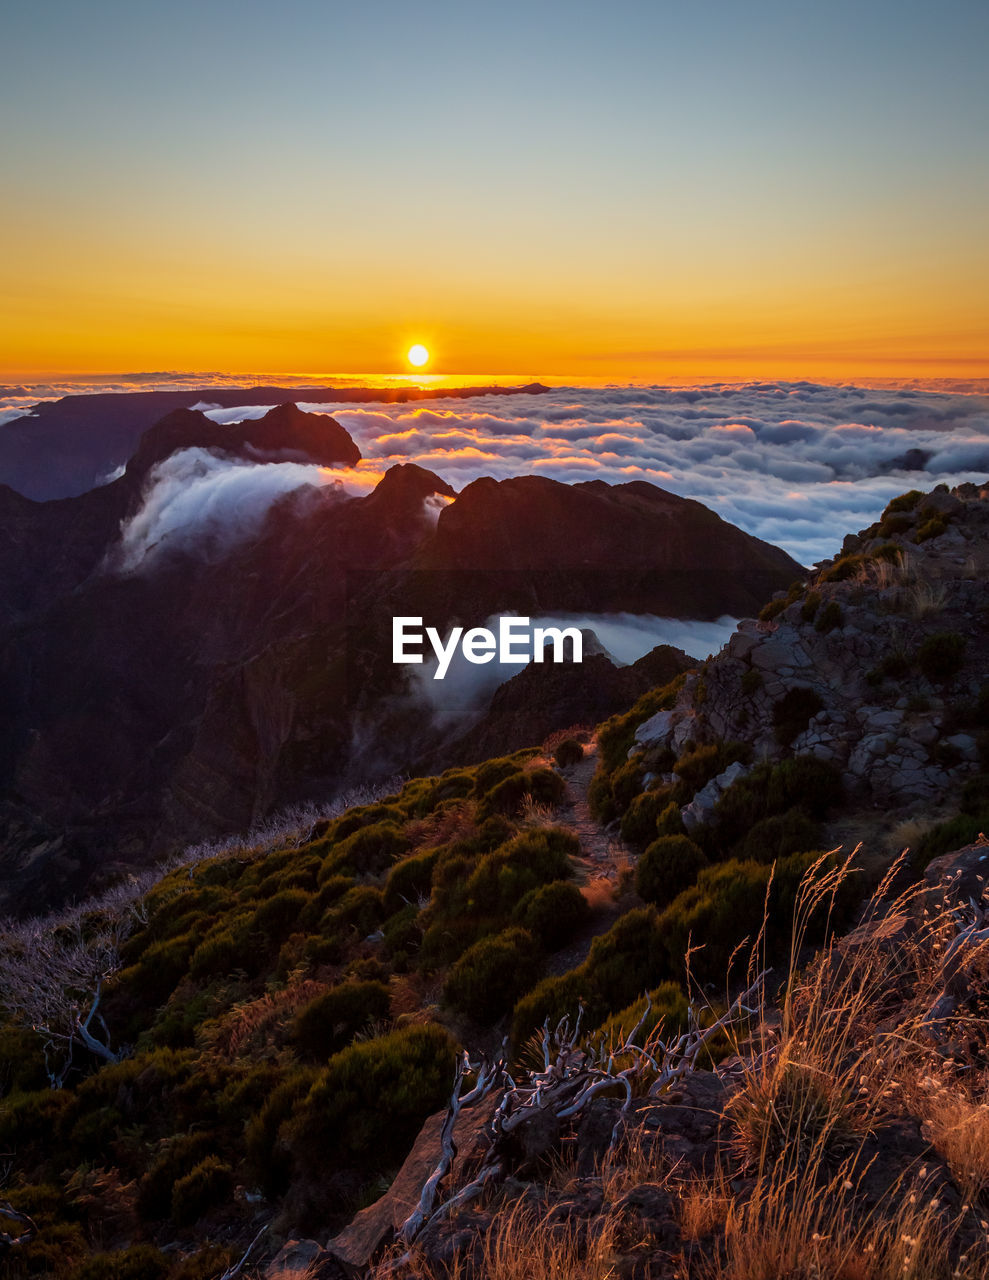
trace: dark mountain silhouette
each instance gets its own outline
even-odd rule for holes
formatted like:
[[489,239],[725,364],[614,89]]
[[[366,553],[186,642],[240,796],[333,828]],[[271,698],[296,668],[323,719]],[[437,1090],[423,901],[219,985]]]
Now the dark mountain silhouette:
[[165,547],[137,572],[117,573],[120,528],[144,502],[153,463],[194,442],[216,449],[214,429],[244,458],[261,442],[352,461],[356,450],[343,428],[322,418],[314,441],[310,416],[285,407],[232,432],[184,409],[147,431],[122,478],[78,497],[38,504],[0,487],[0,868],[9,903],[29,892],[78,892],[108,867],[107,849],[125,863],[138,863],[179,843],[243,829],[285,804],[334,793],[353,780],[442,763],[572,722],[578,703],[610,709],[645,686],[634,672],[542,668],[451,732],[439,729],[409,683],[416,670],[392,664],[391,617],[409,613],[438,628],[481,623],[493,613],[646,611],[696,619],[752,611],[803,572],[788,556],[727,524],[704,507],[646,485],[566,484],[534,477],[472,483],[458,496],[443,479],[414,464],[392,467],[366,497],[346,498],[335,486],[302,487],[276,502],[254,535],[210,556]]
[[0,426],[0,481],[32,499],[45,500],[80,495],[103,481],[131,458],[143,433],[171,411],[206,403],[226,408],[244,405],[283,405],[289,402],[328,404],[341,403],[401,403],[431,399],[464,398],[479,395],[537,394],[549,390],[539,383],[516,387],[473,387],[434,389],[411,387],[381,388],[328,388],[324,386],[268,387],[203,387],[192,390],[76,394],[36,405],[30,415]]

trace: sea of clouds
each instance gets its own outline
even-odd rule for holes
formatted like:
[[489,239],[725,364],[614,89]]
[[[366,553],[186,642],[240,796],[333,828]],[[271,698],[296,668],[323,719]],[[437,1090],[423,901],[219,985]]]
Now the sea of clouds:
[[[699,500],[745,530],[782,547],[806,565],[836,553],[844,534],[872,523],[890,498],[907,489],[989,478],[989,395],[912,389],[872,389],[804,383],[751,383],[697,387],[558,387],[545,394],[394,405],[312,404],[301,407],[332,414],[353,435],[369,464],[381,470],[397,462],[415,462],[436,472],[457,489],[484,474],[500,478],[531,472],[570,482],[599,478],[612,483],[648,481],[680,495]],[[232,422],[267,411],[262,407],[206,410],[215,421]]]
[[[301,405],[315,412],[330,413],[351,432],[365,456],[361,467],[371,474],[399,462],[415,462],[434,471],[458,490],[480,476],[508,477],[532,472],[568,482],[599,478],[613,483],[648,481],[680,495],[699,500],[745,530],[783,547],[806,565],[836,553],[845,534],[870,524],[891,497],[907,489],[989,478],[989,397],[973,383],[959,388],[837,386],[811,383],[756,382],[697,386],[553,387],[548,393],[424,401],[404,405],[329,403]],[[167,503],[174,518],[210,507],[210,486],[250,486],[240,470],[232,480],[226,467],[216,467],[196,483],[197,502]],[[257,490],[266,494],[314,481],[311,468],[267,476]],[[224,409],[205,403],[201,406],[214,421],[230,423],[267,413],[266,405]],[[32,388],[0,388],[0,412],[23,414]],[[184,376],[190,386],[218,385],[223,375]],[[145,375],[160,385],[187,385],[175,375]],[[263,514],[266,502],[240,504]],[[73,386],[73,390],[106,390],[108,385]],[[137,389],[135,382],[121,378],[118,389]],[[68,383],[49,390],[67,393]]]

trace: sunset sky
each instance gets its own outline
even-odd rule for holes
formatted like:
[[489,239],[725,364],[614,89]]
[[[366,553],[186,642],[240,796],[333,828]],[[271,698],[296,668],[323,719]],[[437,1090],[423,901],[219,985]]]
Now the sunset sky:
[[195,369],[397,373],[414,341],[433,351],[432,371],[661,380],[678,377],[989,376],[989,7],[984,0],[869,0],[814,5],[803,0],[499,3],[176,0],[168,5],[40,0],[5,12],[0,145],[0,376],[8,379],[114,370]]

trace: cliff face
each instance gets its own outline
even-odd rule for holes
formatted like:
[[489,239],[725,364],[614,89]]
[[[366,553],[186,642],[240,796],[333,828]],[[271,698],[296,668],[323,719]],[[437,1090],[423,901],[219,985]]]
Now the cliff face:
[[[749,745],[754,760],[809,755],[838,768],[847,794],[864,804],[907,809],[928,806],[979,768],[979,732],[989,724],[989,616],[984,585],[989,567],[989,489],[966,485],[949,492],[945,487],[896,500],[877,525],[846,539],[841,557],[821,565],[803,588],[775,598],[758,620],[744,620],[724,650],[688,680],[674,707],[638,729],[636,751],[669,749],[677,758],[694,745],[737,741]],[[736,763],[695,798],[685,815],[688,824],[707,820],[722,790],[749,767]]]

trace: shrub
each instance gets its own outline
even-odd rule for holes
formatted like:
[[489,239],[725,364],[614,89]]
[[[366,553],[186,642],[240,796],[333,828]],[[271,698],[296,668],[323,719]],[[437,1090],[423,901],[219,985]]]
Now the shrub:
[[[662,1023],[665,1032],[675,1034],[686,1029],[689,1018],[688,1003],[685,993],[678,983],[669,980],[647,993],[651,1008],[644,1021],[636,1041],[641,1047],[649,1035]],[[628,1037],[646,1011],[646,997],[643,996],[618,1013],[612,1015],[603,1025],[602,1031],[617,1041],[621,1037]]]
[[241,969],[251,973],[259,962],[259,949],[256,942],[251,939],[248,921],[242,918],[230,927],[213,932],[203,940],[192,955],[189,969],[191,976],[199,980],[223,976]]
[[301,889],[295,888],[280,891],[261,903],[254,915],[254,924],[265,936],[269,943],[280,943],[292,932],[298,928],[300,916],[314,895]]
[[608,932],[593,939],[586,967],[600,998],[598,1021],[607,1014],[625,1006],[655,983],[657,977],[671,976],[657,914],[653,907],[634,909],[620,917]]
[[734,763],[740,761],[746,763],[751,757],[751,751],[747,744],[731,741],[695,748],[681,756],[674,766],[674,771],[682,780],[692,794],[704,787],[707,783]]
[[843,613],[838,602],[831,600],[818,613],[815,623],[815,630],[820,633],[827,633],[836,628],[840,628],[844,621]]
[[385,885],[385,905],[394,910],[405,904],[417,902],[420,897],[428,897],[432,884],[433,872],[441,852],[441,848],[435,848],[407,858],[395,865],[389,873]]
[[789,602],[785,596],[781,596],[780,598],[772,600],[762,607],[759,612],[758,617],[760,621],[770,621],[779,615],[787,606]]
[[828,569],[824,570],[820,577],[820,582],[837,582],[844,581],[854,576],[866,561],[864,556],[856,554],[839,557]]
[[518,770],[502,780],[489,791],[478,808],[478,818],[482,820],[494,814],[512,815],[517,813],[528,796],[537,804],[555,807],[562,802],[566,794],[566,784],[556,771],[543,767],[528,770]]
[[171,1216],[177,1226],[189,1226],[196,1222],[208,1211],[228,1199],[233,1191],[233,1172],[230,1166],[215,1156],[208,1156],[174,1184],[171,1200]]
[[292,1025],[291,1037],[301,1058],[310,1061],[324,1061],[350,1043],[356,1033],[374,1022],[389,1017],[390,999],[388,988],[382,983],[375,981],[354,982],[350,981],[318,996],[298,1012]]
[[554,761],[562,768],[571,766],[582,762],[584,755],[584,749],[581,743],[574,738],[566,738],[557,745],[553,754]]
[[765,818],[755,824],[742,841],[739,853],[740,858],[768,864],[790,853],[807,851],[816,848],[820,834],[820,827],[800,808],[792,808],[783,813]]
[[694,947],[691,963],[694,975],[704,981],[721,981],[735,949],[745,936],[754,941],[762,922],[766,890],[770,876],[770,868],[756,863],[731,860],[702,870],[694,887],[684,890],[662,914],[660,924],[670,963],[678,973],[683,971],[685,953],[689,944]]
[[806,623],[813,621],[816,614],[821,603],[821,596],[819,591],[809,591],[801,607],[801,620]]
[[321,929],[332,934],[335,930],[350,928],[356,929],[363,937],[376,929],[383,919],[386,911],[384,893],[379,889],[364,884],[348,890],[336,905],[328,910],[321,923]]
[[966,645],[966,638],[958,633],[940,632],[927,637],[920,646],[917,652],[917,662],[924,676],[933,683],[947,682],[957,674],[963,664]]
[[656,834],[661,837],[686,834],[686,829],[682,819],[680,806],[672,800],[660,813],[656,823]]
[[911,490],[892,499],[887,505],[883,513],[884,518],[893,513],[913,511],[916,506],[925,496],[920,490]]
[[749,668],[742,676],[740,684],[742,694],[747,697],[750,697],[761,691],[764,686],[764,678],[761,672],[756,668]]
[[656,837],[658,819],[670,804],[670,791],[667,787],[643,792],[636,796],[622,817],[620,827],[621,836],[626,843],[638,847],[646,846]]
[[656,840],[646,849],[636,868],[636,891],[645,901],[664,908],[682,891],[694,883],[699,873],[708,863],[708,859],[698,845],[684,835],[670,835]]
[[319,882],[323,883],[331,876],[349,868],[366,875],[378,875],[407,853],[410,847],[410,840],[393,821],[383,821],[362,827],[338,843],[324,863]]
[[803,687],[790,688],[773,706],[773,721],[775,736],[781,746],[789,746],[799,734],[805,731],[814,715],[823,709],[823,702],[815,690]]
[[291,1171],[291,1159],[288,1147],[282,1137],[282,1128],[309,1092],[319,1074],[309,1066],[293,1070],[269,1095],[260,1109],[249,1121],[245,1130],[245,1149],[255,1177],[268,1196],[281,1194],[287,1187]]
[[137,1204],[138,1210],[143,1219],[154,1220],[165,1219],[171,1208],[173,1188],[179,1180],[215,1151],[216,1141],[209,1133],[201,1132],[176,1137],[163,1144],[140,1183]]
[[[584,965],[563,975],[545,978],[517,1003],[513,1014],[511,1039],[516,1048],[520,1047],[531,1034],[545,1023],[553,1027],[565,1016],[575,1019],[582,1000],[586,1004],[592,985]],[[595,1024],[595,1011],[601,1017],[599,997],[595,997],[585,1016],[585,1025],[592,1028]]]
[[481,940],[466,950],[450,971],[444,989],[444,997],[453,1008],[475,1021],[486,1025],[495,1021],[514,1006],[519,997],[532,986],[537,977],[539,950],[532,936],[527,930],[515,927]]
[[921,544],[946,532],[948,526],[945,517],[939,514],[935,514],[923,521],[919,526],[914,536],[914,543]]
[[170,1270],[170,1262],[167,1256],[150,1244],[139,1244],[126,1249],[93,1255],[83,1260],[73,1274],[73,1280],[164,1280]]
[[573,873],[571,859],[580,854],[579,839],[566,829],[548,827],[525,832],[483,857],[467,880],[465,887],[468,910],[486,915],[507,916],[526,893],[542,884],[571,877]]
[[[312,1181],[329,1183],[329,1175],[348,1166],[364,1177],[382,1171],[404,1156],[427,1116],[447,1103],[458,1049],[446,1031],[436,1024],[406,1026],[372,1041],[357,1043],[332,1057],[284,1129],[285,1138],[303,1171]],[[327,1199],[334,1199],[331,1184]]]
[[549,952],[557,951],[582,927],[591,912],[587,902],[577,887],[566,881],[558,880],[529,891],[518,903],[513,914],[515,919]]
[[879,524],[879,535],[885,538],[889,538],[906,532],[913,524],[913,516],[905,512],[891,512],[883,517]]

